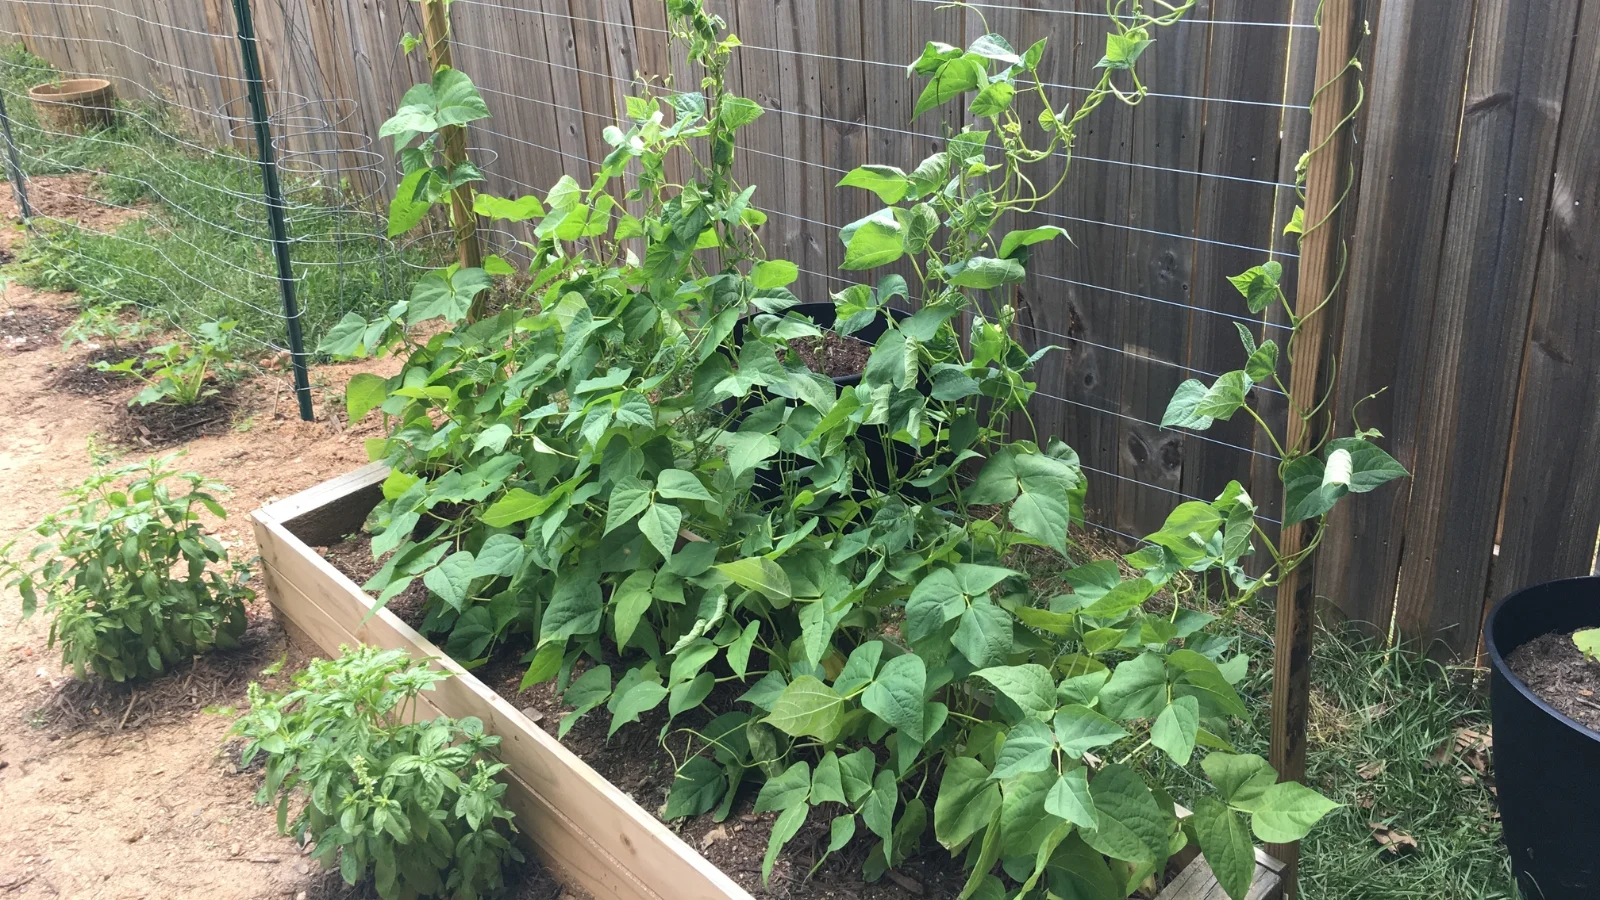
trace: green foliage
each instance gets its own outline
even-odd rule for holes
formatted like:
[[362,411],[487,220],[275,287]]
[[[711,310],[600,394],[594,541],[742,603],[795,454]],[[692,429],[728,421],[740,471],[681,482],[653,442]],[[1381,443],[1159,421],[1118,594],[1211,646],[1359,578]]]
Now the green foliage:
[[1592,662],[1600,662],[1600,629],[1585,629],[1573,632],[1572,637],[1575,644],[1585,657]]
[[[736,41],[698,0],[668,0],[669,27],[701,74],[698,92],[664,94],[643,86],[605,138],[613,149],[587,186],[565,176],[541,197],[477,198],[479,213],[532,224],[526,302],[477,318],[473,302],[511,272],[504,263],[434,271],[381,317],[346,316],[322,344],[336,356],[401,355],[398,374],[355,381],[346,395],[352,420],[381,411],[389,431],[370,451],[393,467],[370,523],[379,571],[366,585],[383,603],[419,579],[430,590],[424,627],[461,661],[488,659],[517,634],[533,642],[524,685],[555,679],[574,709],[559,728],[598,711],[613,733],[660,709],[678,766],[665,814],[726,816],[740,793],[755,792],[757,810],[777,812],[763,873],[807,822],[828,822],[828,855],[858,838],[870,842],[863,874],[873,880],[914,852],[928,831],[971,869],[961,895],[1128,896],[1190,841],[1216,856],[1236,896],[1250,841],[1296,838],[1336,805],[1234,750],[1249,659],[1207,629],[1214,617],[1151,598],[1198,582],[1235,605],[1278,583],[1288,564],[1255,526],[1256,502],[1235,482],[1214,500],[1185,502],[1126,560],[1073,565],[1072,526],[1082,522],[1086,477],[1072,448],[1031,428],[1029,372],[1040,357],[1020,344],[1011,294],[1040,246],[1065,235],[1058,227],[1010,227],[1062,186],[1027,175],[1044,160],[1070,156],[1079,123],[1108,97],[1135,104],[1145,95],[1134,66],[1155,35],[1193,4],[1117,16],[1095,89],[1058,114],[1039,77],[1045,41],[1020,52],[1000,34],[984,34],[964,49],[931,43],[909,68],[924,83],[918,115],[961,104],[978,119],[913,168],[866,165],[843,179],[884,205],[841,231],[846,270],[898,267],[833,295],[840,336],[882,325],[860,377],[849,384],[809,370],[792,347],[819,339],[819,326],[794,312],[796,265],[766,257],[754,187],[733,180],[739,132],[761,109],[725,89]],[[446,118],[484,114],[465,74],[415,90],[388,128],[412,160],[391,225],[401,231],[459,175],[439,168],[433,143]],[[1255,385],[1277,382],[1278,346],[1245,333],[1246,365],[1211,385],[1185,384],[1169,423],[1198,429],[1248,410]],[[1399,470],[1361,431],[1294,459],[1320,463],[1307,509],[1379,486]],[[1174,767],[1203,768],[1218,790],[1203,814],[1180,824],[1167,787],[1142,775],[1155,754]],[[1068,590],[1054,595],[1013,567],[1022,550],[1064,570]],[[721,681],[741,681],[744,693],[695,728],[684,723]],[[1244,567],[1259,545],[1274,558],[1261,578]],[[889,305],[915,296],[921,310],[903,319]]]
[[[477,718],[416,720],[419,694],[447,676],[400,652],[364,647],[344,650],[337,660],[314,660],[293,678],[293,689],[283,694],[266,693],[257,683],[249,686],[249,708],[231,730],[247,739],[240,762],[247,767],[258,754],[266,756],[265,777],[256,802],[277,804],[279,828],[314,844],[313,856],[327,868],[337,867],[348,885],[372,874],[378,895],[386,900],[432,896],[464,900],[495,896],[503,887],[504,865],[523,856],[510,842],[513,815],[501,802],[507,786],[494,777],[506,767],[493,759],[501,738],[486,734]],[[302,802],[291,822],[290,806]]]
[[[14,558],[15,540],[0,549],[0,573],[15,576],[9,584],[21,593],[24,616],[31,616],[42,601],[52,620],[49,645],[62,644],[63,660],[82,679],[89,670],[117,682],[151,677],[212,649],[235,647],[246,626],[244,602],[254,596],[244,585],[250,576],[248,565],[230,564],[224,547],[200,528],[201,507],[221,519],[225,514],[213,495],[223,487],[196,474],[172,470],[173,456],[109,470],[101,469],[67,494],[71,502],[33,530],[46,539],[23,558]],[[188,487],[183,494],[173,495],[172,483]]]
[[103,341],[114,350],[120,348],[123,343],[139,340],[154,333],[157,329],[154,323],[145,318],[127,301],[116,301],[103,305],[88,305],[79,314],[72,324],[63,331],[63,351],[77,344],[87,344]]
[[234,360],[231,335],[238,324],[233,319],[201,324],[195,334],[186,341],[176,341],[150,348],[144,355],[115,363],[97,362],[93,366],[102,371],[126,373],[142,381],[146,387],[129,400],[129,405],[163,404],[183,407],[194,406],[219,392],[214,382],[231,374],[230,365]]

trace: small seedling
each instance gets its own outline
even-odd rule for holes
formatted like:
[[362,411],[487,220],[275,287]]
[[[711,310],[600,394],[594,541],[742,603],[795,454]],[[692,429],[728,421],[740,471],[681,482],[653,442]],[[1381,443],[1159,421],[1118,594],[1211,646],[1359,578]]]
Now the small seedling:
[[1593,628],[1576,631],[1571,635],[1574,643],[1587,659],[1592,662],[1600,663],[1600,628]]
[[189,342],[172,342],[151,348],[144,356],[113,364],[101,362],[94,365],[97,370],[128,373],[145,383],[145,388],[130,400],[129,406],[160,404],[184,407],[193,406],[217,394],[216,378],[230,374],[234,356],[230,338],[237,324],[234,319],[202,324]]
[[123,343],[137,341],[154,333],[157,329],[154,323],[136,314],[131,320],[125,318],[125,309],[133,305],[127,301],[118,301],[108,305],[95,305],[84,308],[75,321],[63,333],[63,350],[67,350],[77,344],[104,342],[113,350],[120,350]]

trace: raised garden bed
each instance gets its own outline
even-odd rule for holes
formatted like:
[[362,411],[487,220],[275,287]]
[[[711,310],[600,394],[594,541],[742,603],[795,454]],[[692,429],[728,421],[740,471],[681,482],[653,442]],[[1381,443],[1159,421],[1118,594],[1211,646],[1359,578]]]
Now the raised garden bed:
[[[516,813],[518,826],[529,849],[567,884],[599,898],[750,898],[751,894],[701,856],[648,811],[610,783],[501,697],[387,609],[371,610],[372,599],[312,548],[333,544],[359,529],[381,497],[381,484],[389,469],[375,463],[253,512],[267,594],[285,628],[295,637],[331,654],[356,643],[407,650],[417,658],[430,658],[452,676],[426,697],[422,715],[477,716],[488,730],[503,737],[502,757],[509,766],[506,805]],[[1211,900],[1225,896],[1203,860],[1194,858],[1159,895],[1159,900]],[[1257,850],[1256,878],[1248,900],[1273,900],[1281,896],[1279,863]]]

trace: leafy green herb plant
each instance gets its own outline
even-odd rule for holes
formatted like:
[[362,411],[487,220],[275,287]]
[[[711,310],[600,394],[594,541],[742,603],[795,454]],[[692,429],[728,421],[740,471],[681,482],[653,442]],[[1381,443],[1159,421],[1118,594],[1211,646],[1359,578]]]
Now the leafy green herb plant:
[[185,341],[176,341],[150,348],[145,355],[115,363],[95,362],[95,369],[129,374],[143,382],[145,387],[128,402],[131,407],[157,404],[184,407],[194,406],[218,394],[217,382],[233,373],[230,367],[234,360],[232,334],[237,324],[233,319],[201,324],[197,333]]
[[[864,875],[876,880],[931,839],[966,862],[965,897],[1123,897],[1154,886],[1171,854],[1197,842],[1232,897],[1243,898],[1254,870],[1252,841],[1295,841],[1336,805],[1229,743],[1247,708],[1235,688],[1251,663],[1233,641],[1207,632],[1213,615],[1154,598],[1196,581],[1236,604],[1277,583],[1286,564],[1256,524],[1256,502],[1235,482],[1213,501],[1182,503],[1126,562],[1084,561],[1072,542],[1087,483],[1070,445],[1033,427],[1029,371],[1041,356],[1018,341],[1013,286],[1024,280],[1035,249],[1066,234],[1031,217],[1064,184],[1079,125],[1106,100],[1135,104],[1147,93],[1134,68],[1156,35],[1194,4],[1116,2],[1095,88],[1062,105],[1042,85],[1043,39],[1022,50],[992,32],[961,48],[930,42],[908,72],[924,84],[916,115],[964,107],[942,150],[907,169],[876,163],[846,173],[842,187],[872,192],[883,207],[843,229],[844,269],[876,276],[833,295],[840,334],[884,323],[856,385],[809,370],[792,348],[818,338],[817,324],[794,313],[797,265],[767,256],[756,187],[734,179],[739,132],[763,111],[727,89],[725,75],[738,42],[699,0],[666,0],[668,26],[700,77],[696,85],[642,83],[589,186],[565,176],[541,197],[477,197],[479,215],[531,225],[528,302],[480,317],[474,301],[514,269],[501,260],[433,271],[381,318],[345,317],[322,346],[336,356],[403,355],[398,375],[354,377],[345,395],[351,420],[381,411],[390,431],[369,449],[392,467],[370,524],[381,569],[366,585],[383,603],[420,579],[430,594],[425,626],[461,661],[483,660],[516,640],[531,644],[525,684],[554,680],[574,709],[559,730],[588,714],[606,715],[613,733],[664,707],[663,742],[679,764],[664,815],[727,817],[742,798],[777,816],[762,874],[809,821],[828,823],[825,857],[857,839],[869,843]],[[389,125],[416,185],[396,199],[391,230],[409,229],[459,176],[434,162],[433,133],[489,114],[466,75],[442,69]],[[1285,463],[1321,467],[1312,510],[1402,474],[1363,434]],[[1169,413],[1170,426],[1201,428],[1244,407],[1248,386],[1275,378],[1277,346],[1250,342],[1248,364],[1207,402]],[[1180,822],[1170,791],[1139,764],[1158,754],[1204,775],[1213,790]],[[1024,552],[1060,563],[1069,589],[1041,594],[1018,562]],[[887,476],[871,471],[873,439],[915,451],[887,454]],[[719,683],[745,686],[733,707],[705,705]],[[1244,562],[1261,545],[1275,567],[1253,579]]]
[[103,342],[113,351],[120,350],[124,343],[137,341],[156,333],[156,324],[138,314],[137,308],[133,310],[134,315],[129,318],[129,307],[134,306],[128,301],[117,301],[106,304],[97,304],[86,306],[71,325],[63,331],[63,351],[77,345]]
[[201,476],[172,469],[173,456],[109,470],[101,469],[68,494],[72,502],[34,529],[44,540],[22,559],[15,559],[15,540],[0,549],[0,573],[15,576],[9,584],[21,593],[24,616],[31,616],[42,602],[52,620],[49,645],[62,644],[63,660],[82,679],[90,671],[117,682],[152,677],[211,649],[235,647],[246,626],[244,603],[255,595],[246,587],[250,567],[230,560],[224,547],[201,529],[199,508],[225,516],[214,495],[225,488]]
[[[326,867],[338,866],[344,880],[351,885],[371,874],[379,896],[389,900],[427,896],[469,900],[494,896],[504,887],[504,866],[524,859],[510,841],[513,815],[500,802],[507,786],[494,778],[505,766],[493,758],[501,738],[486,734],[476,718],[417,720],[418,696],[446,676],[398,651],[345,647],[337,660],[314,660],[294,677],[291,691],[273,694],[252,683],[249,689],[249,708],[231,730],[247,739],[240,762],[248,766],[258,755],[266,757],[265,778],[256,800],[277,804],[279,829],[314,844],[314,857]],[[291,823],[289,808],[303,802]]]

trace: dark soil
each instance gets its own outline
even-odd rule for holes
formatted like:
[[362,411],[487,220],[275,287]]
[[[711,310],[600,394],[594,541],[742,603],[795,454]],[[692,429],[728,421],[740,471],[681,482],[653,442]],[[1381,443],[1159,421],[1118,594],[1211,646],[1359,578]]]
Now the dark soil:
[[[92,675],[85,681],[69,680],[36,712],[44,726],[61,735],[83,732],[112,733],[179,722],[207,709],[225,707],[242,701],[247,683],[261,679],[261,671],[290,652],[283,630],[271,615],[252,616],[237,649],[210,653],[196,658],[193,663],[144,682],[118,684]],[[284,665],[283,671],[293,671],[294,665]]]
[[239,405],[232,385],[221,385],[216,393],[194,405],[186,407],[163,403],[140,406],[126,406],[110,429],[111,437],[120,444],[149,449],[164,447],[182,443],[203,435],[223,432],[229,427],[233,414]]
[[85,355],[60,369],[49,384],[51,388],[83,396],[101,396],[121,389],[129,383],[128,376],[123,373],[98,370],[94,367],[95,363],[102,362],[113,365],[141,354],[146,347],[143,343],[123,344],[119,347],[101,347]]
[[840,335],[832,331],[824,331],[821,338],[800,339],[789,342],[789,347],[809,369],[832,378],[858,376],[863,373],[871,353],[871,345],[854,337]]
[[67,317],[56,310],[35,306],[19,306],[0,312],[0,352],[15,353],[32,351],[54,341],[57,331],[67,323]]
[[1549,633],[1520,646],[1507,657],[1507,663],[1512,672],[1540,698],[1562,713],[1592,730],[1600,732],[1600,663],[1589,662],[1573,643],[1570,633]]
[[[876,884],[862,882],[861,866],[876,839],[861,828],[855,841],[833,856],[808,880],[807,873],[828,842],[829,816],[813,816],[776,862],[768,886],[761,885],[761,865],[776,813],[753,814],[752,810],[757,791],[746,785],[727,820],[717,824],[709,815],[666,823],[697,851],[753,894],[795,900],[897,900],[956,897],[965,879],[960,863],[927,838],[920,852]],[[658,814],[665,803],[674,775],[673,758],[657,739],[667,713],[661,707],[607,739],[609,716],[603,706],[582,718],[561,742],[645,809]],[[569,711],[550,682],[521,691],[517,690],[526,666],[520,662],[529,645],[525,638],[502,647],[491,661],[473,673],[554,737],[563,716]],[[320,552],[339,570],[360,584],[380,567],[370,554],[370,538],[360,534]],[[419,581],[386,605],[414,628],[423,620],[426,591]],[[668,740],[674,751],[683,754],[688,737],[676,730],[705,724],[712,716],[702,711],[680,715]],[[711,695],[705,704],[718,712],[728,711],[745,687],[731,682]]]

